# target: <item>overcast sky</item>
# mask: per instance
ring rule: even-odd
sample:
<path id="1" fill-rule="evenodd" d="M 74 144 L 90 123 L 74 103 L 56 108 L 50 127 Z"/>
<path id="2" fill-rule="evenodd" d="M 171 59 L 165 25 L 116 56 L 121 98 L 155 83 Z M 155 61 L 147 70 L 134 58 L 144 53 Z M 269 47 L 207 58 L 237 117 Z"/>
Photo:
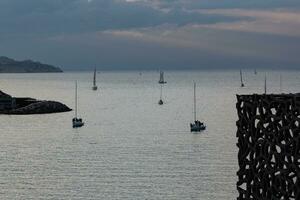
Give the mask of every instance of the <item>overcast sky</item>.
<path id="1" fill-rule="evenodd" d="M 31 59 L 58 66 L 64 69 L 91 69 L 95 67 L 102 69 L 190 69 L 213 68 L 258 68 L 262 67 L 275 68 L 300 68 L 300 0 L 294 0 L 189 0 L 0 0 L 0 55 L 11 57 L 20 60 Z"/>

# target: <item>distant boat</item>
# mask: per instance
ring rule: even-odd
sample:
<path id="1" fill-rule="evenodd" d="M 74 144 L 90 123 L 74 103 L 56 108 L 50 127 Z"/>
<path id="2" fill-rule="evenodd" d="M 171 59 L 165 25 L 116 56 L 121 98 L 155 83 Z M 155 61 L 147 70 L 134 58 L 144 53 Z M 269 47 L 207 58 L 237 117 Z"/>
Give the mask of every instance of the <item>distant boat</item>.
<path id="1" fill-rule="evenodd" d="M 200 121 L 196 119 L 196 84 L 194 81 L 194 123 L 190 123 L 191 132 L 199 132 L 206 129 L 206 127 L 203 122 L 200 122 Z"/>
<path id="2" fill-rule="evenodd" d="M 162 94 L 162 84 L 161 86 L 160 95 L 160 99 L 158 103 L 159 105 L 163 105 Z"/>
<path id="3" fill-rule="evenodd" d="M 243 79 L 242 74 L 242 70 L 240 70 L 240 77 L 241 83 L 241 87 L 244 87 Z"/>
<path id="4" fill-rule="evenodd" d="M 75 83 L 75 116 L 72 120 L 73 129 L 74 128 L 82 127 L 84 124 L 84 123 L 81 118 L 78 118 L 77 113 L 77 109 L 78 105 L 77 107 L 78 102 L 77 91 L 77 80 Z"/>
<path id="5" fill-rule="evenodd" d="M 254 72 L 255 76 L 257 74 L 257 70 L 255 68 Z"/>
<path id="6" fill-rule="evenodd" d="M 163 84 L 167 83 L 164 79 L 164 72 L 162 71 L 160 71 L 160 78 L 158 82 L 159 84 Z"/>
<path id="7" fill-rule="evenodd" d="M 93 88 L 93 90 L 97 90 L 98 86 L 97 88 L 96 81 L 96 69 L 95 67 L 94 71 L 93 84 L 92 90 Z"/>

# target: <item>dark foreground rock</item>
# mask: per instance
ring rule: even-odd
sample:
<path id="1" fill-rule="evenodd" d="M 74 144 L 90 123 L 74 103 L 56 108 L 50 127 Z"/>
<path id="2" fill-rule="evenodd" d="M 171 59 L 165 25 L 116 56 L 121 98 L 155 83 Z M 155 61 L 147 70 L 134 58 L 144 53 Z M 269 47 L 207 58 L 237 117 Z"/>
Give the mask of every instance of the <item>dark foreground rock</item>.
<path id="1" fill-rule="evenodd" d="M 38 101 L 36 102 L 24 107 L 11 110 L 6 112 L 5 114 L 25 115 L 28 114 L 41 114 L 54 113 L 67 112 L 73 110 L 66 106 L 66 105 L 59 102 L 53 101 Z"/>
<path id="2" fill-rule="evenodd" d="M 66 105 L 59 102 L 53 101 L 47 101 L 37 100 L 32 98 L 26 97 L 12 97 L 12 96 L 5 93 L 0 90 L 0 114 L 14 114 L 18 115 L 37 114 L 58 113 L 63 112 L 67 112 L 73 110 L 66 106 Z"/>

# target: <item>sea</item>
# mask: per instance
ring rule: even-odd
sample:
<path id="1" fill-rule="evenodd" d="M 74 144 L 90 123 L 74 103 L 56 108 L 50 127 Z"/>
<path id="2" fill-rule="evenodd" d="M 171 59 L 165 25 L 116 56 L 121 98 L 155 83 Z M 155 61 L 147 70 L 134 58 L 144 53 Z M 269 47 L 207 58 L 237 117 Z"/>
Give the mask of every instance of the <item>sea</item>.
<path id="1" fill-rule="evenodd" d="M 232 200 L 237 198 L 238 194 L 236 186 L 238 169 L 236 127 L 237 116 L 236 105 L 236 94 L 244 94 L 263 93 L 265 76 L 267 77 L 267 93 L 291 93 L 299 92 L 300 80 L 300 71 L 265 71 L 243 70 L 244 88 L 240 87 L 240 70 L 188 71 L 165 70 L 165 79 L 168 83 L 163 85 L 162 93 L 163 105 L 158 105 L 160 94 L 159 71 L 136 71 L 98 71 L 97 76 L 98 91 L 92 91 L 93 71 L 80 72 L 20 74 L 0 74 L 0 90 L 17 97 L 31 97 L 43 100 L 55 100 L 74 108 L 75 98 L 75 81 L 78 81 L 78 115 L 86 122 L 82 128 L 74 129 L 71 122 L 75 111 L 65 113 L 21 116 L 9 115 L 0 115 L 0 199 L 66 199 L 85 200 L 89 199 L 156 200 L 186 200 L 190 199 L 209 200 Z M 191 133 L 189 125 L 193 120 L 193 82 L 196 82 L 197 118 L 206 124 L 207 129 L 199 133 Z"/>

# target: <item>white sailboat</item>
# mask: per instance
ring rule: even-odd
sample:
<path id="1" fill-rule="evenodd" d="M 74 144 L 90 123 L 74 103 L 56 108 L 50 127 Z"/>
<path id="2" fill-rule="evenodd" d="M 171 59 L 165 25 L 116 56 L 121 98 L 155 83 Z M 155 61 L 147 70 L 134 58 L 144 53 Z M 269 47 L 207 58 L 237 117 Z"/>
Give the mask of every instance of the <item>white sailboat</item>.
<path id="1" fill-rule="evenodd" d="M 160 71 L 160 78 L 158 82 L 159 84 L 163 84 L 167 83 L 164 79 L 164 72 L 162 71 Z"/>
<path id="2" fill-rule="evenodd" d="M 199 132 L 206 129 L 206 127 L 202 121 L 201 123 L 198 119 L 197 121 L 196 110 L 196 84 L 194 81 L 194 123 L 190 123 L 191 132 Z"/>
<path id="3" fill-rule="evenodd" d="M 162 84 L 161 86 L 160 95 L 160 99 L 158 103 L 159 105 L 163 105 L 162 94 Z"/>
<path id="4" fill-rule="evenodd" d="M 93 84 L 92 90 L 93 88 L 93 90 L 97 90 L 98 86 L 97 88 L 96 81 L 96 69 L 95 67 L 94 71 Z"/>
<path id="5" fill-rule="evenodd" d="M 242 74 L 242 70 L 240 68 L 240 75 L 241 83 L 241 87 L 244 87 L 243 79 Z"/>
<path id="6" fill-rule="evenodd" d="M 73 129 L 74 128 L 82 127 L 84 124 L 84 123 L 81 118 L 78 118 L 77 113 L 77 109 L 78 105 L 77 107 L 78 102 L 77 87 L 77 80 L 75 83 L 75 116 L 72 120 Z"/>

